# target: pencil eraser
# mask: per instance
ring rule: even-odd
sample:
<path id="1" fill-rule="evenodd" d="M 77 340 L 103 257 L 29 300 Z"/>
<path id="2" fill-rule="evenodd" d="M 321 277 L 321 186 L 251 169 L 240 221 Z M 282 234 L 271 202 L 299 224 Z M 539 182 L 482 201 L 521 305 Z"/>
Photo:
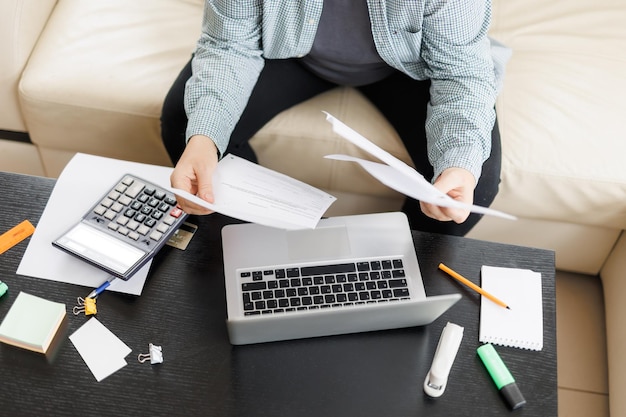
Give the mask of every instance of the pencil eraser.
<path id="1" fill-rule="evenodd" d="M 6 293 L 8 289 L 8 285 L 5 283 L 1 281 L 0 282 L 0 297 L 1 297 Z"/>

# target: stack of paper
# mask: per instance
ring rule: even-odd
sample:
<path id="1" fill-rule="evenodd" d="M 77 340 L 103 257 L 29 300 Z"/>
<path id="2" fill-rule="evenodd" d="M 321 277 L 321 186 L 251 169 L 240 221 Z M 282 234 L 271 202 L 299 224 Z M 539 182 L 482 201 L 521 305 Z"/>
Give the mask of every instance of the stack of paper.
<path id="1" fill-rule="evenodd" d="M 22 292 L 20 292 L 7 314 L 0 325 L 0 342 L 42 353 L 46 353 L 57 331 L 66 315 L 66 305 Z"/>

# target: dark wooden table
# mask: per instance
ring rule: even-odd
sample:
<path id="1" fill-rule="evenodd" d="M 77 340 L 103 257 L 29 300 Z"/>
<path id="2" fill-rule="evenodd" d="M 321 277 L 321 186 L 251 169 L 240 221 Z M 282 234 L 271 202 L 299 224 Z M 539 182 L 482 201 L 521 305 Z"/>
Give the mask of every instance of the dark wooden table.
<path id="1" fill-rule="evenodd" d="M 85 296 L 92 288 L 17 275 L 16 270 L 29 240 L 24 241 L 0 256 L 0 279 L 8 284 L 10 291 L 0 299 L 0 319 L 4 316 L 20 290 L 68 305 L 68 320 L 54 354 L 47 356 L 0 344 L 0 414 L 43 416 L 177 416 L 187 415 L 210 416 L 500 416 L 512 413 L 518 416 L 557 416 L 557 388 L 554 253 L 549 251 L 418 232 L 413 235 L 428 295 L 462 292 L 463 298 L 431 326 L 235 347 L 229 344 L 225 324 L 226 312 L 220 229 L 232 219 L 216 214 L 189 219 L 200 227 L 186 251 L 166 247 L 155 259 L 141 297 L 106 292 L 99 297 L 97 319 L 134 350 L 127 358 L 127 366 L 98 383 L 67 337 L 89 319 L 71 314 L 77 296 Z M 481 264 L 532 269 L 543 275 L 544 348 L 539 352 L 496 346 L 527 400 L 525 408 L 510 412 L 476 354 L 478 345 L 479 296 L 436 269 L 441 261 L 478 283 Z M 28 218 L 36 226 L 54 185 L 54 180 L 0 172 L 0 233 Z M 425 396 L 422 386 L 442 330 L 448 320 L 465 327 L 463 342 L 453 367 L 445 394 L 436 400 Z M 164 359 L 162 364 L 138 363 L 137 354 L 147 352 L 149 343 L 162 346 Z"/>

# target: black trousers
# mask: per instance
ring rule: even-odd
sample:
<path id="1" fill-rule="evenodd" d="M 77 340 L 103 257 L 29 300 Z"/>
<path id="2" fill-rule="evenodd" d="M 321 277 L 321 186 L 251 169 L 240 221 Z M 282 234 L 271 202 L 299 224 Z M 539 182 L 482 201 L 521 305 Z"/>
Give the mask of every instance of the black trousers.
<path id="1" fill-rule="evenodd" d="M 226 153 L 231 153 L 255 162 L 257 158 L 248 142 L 250 138 L 278 113 L 330 89 L 335 88 L 336 84 L 323 80 L 307 70 L 295 59 L 283 60 L 267 60 L 245 109 L 231 136 Z M 425 129 L 426 107 L 430 98 L 429 91 L 430 81 L 416 81 L 398 71 L 384 80 L 358 88 L 381 112 L 396 130 L 402 140 L 418 171 L 428 180 L 432 180 L 433 168 L 428 160 Z M 184 108 L 184 87 L 191 74 L 191 61 L 181 72 L 169 91 L 164 103 L 161 120 L 162 139 L 173 163 L 177 162 L 185 148 L 185 133 L 187 118 Z M 416 230 L 463 236 L 480 220 L 481 215 L 472 213 L 464 223 L 443 222 L 429 218 L 421 212 L 418 201 L 408 197 L 402 209 L 407 215 L 412 228 Z M 492 148 L 490 156 L 483 166 L 482 174 L 475 190 L 474 199 L 475 204 L 489 206 L 497 195 L 500 178 L 501 154 L 500 138 L 496 121 L 492 134 Z M 411 104 L 407 106 L 401 97 L 408 97 Z"/>

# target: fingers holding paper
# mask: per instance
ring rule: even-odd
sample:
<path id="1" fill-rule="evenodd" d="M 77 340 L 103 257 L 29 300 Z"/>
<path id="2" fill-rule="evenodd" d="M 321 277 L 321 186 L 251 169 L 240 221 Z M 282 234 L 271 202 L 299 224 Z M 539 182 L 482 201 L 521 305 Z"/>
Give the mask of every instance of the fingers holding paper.
<path id="1" fill-rule="evenodd" d="M 170 177 L 170 183 L 173 188 L 179 189 L 210 203 L 214 203 L 212 177 L 218 162 L 217 150 L 213 141 L 209 137 L 197 135 L 190 138 L 182 155 Z M 177 200 L 181 208 L 188 214 L 205 215 L 214 211 L 179 196 Z"/>
<path id="2" fill-rule="evenodd" d="M 400 170 L 389 165 L 370 161 L 346 155 L 326 155 L 325 158 L 346 161 L 357 162 L 368 172 L 384 184 L 407 196 L 431 205 L 430 207 L 436 207 L 448 209 L 454 209 L 445 212 L 449 220 L 462 217 L 464 211 L 483 214 L 491 215 L 508 219 L 516 219 L 516 217 L 500 211 L 485 207 L 472 204 L 473 196 L 467 201 L 467 194 L 473 193 L 473 184 L 470 191 L 463 189 L 463 193 L 458 189 L 454 190 L 455 187 L 445 186 L 440 184 L 436 187 L 430 184 L 423 176 L 413 169 L 407 170 Z M 440 189 L 450 188 L 447 193 Z M 447 178 L 444 184 L 449 183 Z M 474 180 L 472 175 L 472 185 Z"/>
<path id="3" fill-rule="evenodd" d="M 441 221 L 453 221 L 456 223 L 462 223 L 468 218 L 473 201 L 473 196 L 475 185 L 475 180 L 473 174 L 464 169 L 455 167 L 444 170 L 434 183 L 434 187 L 454 200 L 463 203 L 467 207 L 450 207 L 442 206 L 423 201 L 420 201 L 420 206 L 423 213 L 432 218 Z"/>
<path id="4" fill-rule="evenodd" d="M 324 158 L 357 162 L 368 172 L 384 184 L 409 197 L 419 200 L 425 214 L 439 220 L 453 220 L 459 223 L 465 221 L 471 212 L 496 216 L 508 219 L 516 219 L 516 217 L 506 213 L 485 207 L 473 205 L 474 178 L 472 174 L 460 168 L 450 168 L 440 175 L 434 186 L 413 168 L 376 145 L 325 111 L 327 121 L 332 123 L 333 131 L 367 152 L 384 162 L 384 164 L 365 160 L 345 155 L 328 155 Z"/>

